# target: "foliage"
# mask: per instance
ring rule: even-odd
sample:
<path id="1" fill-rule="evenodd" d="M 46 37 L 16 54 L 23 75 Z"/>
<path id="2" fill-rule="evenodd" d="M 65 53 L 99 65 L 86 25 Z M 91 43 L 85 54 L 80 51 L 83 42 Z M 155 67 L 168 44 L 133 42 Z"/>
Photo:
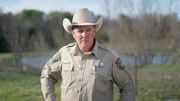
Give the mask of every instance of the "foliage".
<path id="1" fill-rule="evenodd" d="M 20 19 L 23 20 L 32 19 L 36 17 L 38 18 L 42 18 L 44 13 L 40 11 L 34 10 L 25 10 L 27 9 L 23 10 L 20 14 Z"/>
<path id="2" fill-rule="evenodd" d="M 63 12 L 63 17 L 66 18 L 67 18 L 71 21 L 72 21 L 72 17 L 73 17 L 71 13 L 69 12 Z"/>
<path id="3" fill-rule="evenodd" d="M 0 46 L 0 52 L 8 52 L 9 50 L 8 51 L 8 46 L 7 42 L 4 37 L 3 32 L 1 26 L 0 27 L 0 44 L 1 48 Z"/>
<path id="4" fill-rule="evenodd" d="M 96 37 L 95 37 L 99 43 L 105 43 L 109 42 L 109 37 L 105 30 L 101 29 L 96 33 Z"/>
<path id="5" fill-rule="evenodd" d="M 5 54 L 1 53 L 0 55 L 0 59 L 8 59 L 13 57 L 13 54 L 11 53 L 3 53 Z"/>
<path id="6" fill-rule="evenodd" d="M 178 42 L 179 33 L 178 35 L 179 29 L 179 21 L 175 13 L 170 13 L 166 15 L 156 14 L 146 14 L 135 17 L 123 14 L 119 18 L 115 19 L 111 19 L 105 18 L 104 23 L 101 29 L 97 32 L 96 39 L 101 43 L 108 43 L 114 50 L 119 51 L 133 53 L 134 51 L 142 53 L 146 53 L 163 50 L 173 49 L 173 51 L 178 50 L 179 40 Z M 39 51 L 51 49 L 56 49 L 73 41 L 72 35 L 67 34 L 62 25 L 63 18 L 68 18 L 71 22 L 73 15 L 69 12 L 60 12 L 56 11 L 45 14 L 43 11 L 33 10 L 23 10 L 20 14 L 4 13 L 0 13 L 0 41 L 2 41 L 0 47 L 8 51 Z M 13 50 L 14 47 L 17 47 L 17 49 Z M 163 46 L 162 43 L 167 43 Z M 121 44 L 122 48 L 118 46 Z M 98 14 L 97 18 L 100 16 Z"/>

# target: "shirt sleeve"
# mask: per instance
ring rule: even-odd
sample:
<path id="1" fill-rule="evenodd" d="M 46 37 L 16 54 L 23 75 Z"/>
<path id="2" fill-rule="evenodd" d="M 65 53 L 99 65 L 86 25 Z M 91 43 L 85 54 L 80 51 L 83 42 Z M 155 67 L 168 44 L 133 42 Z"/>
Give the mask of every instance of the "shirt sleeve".
<path id="1" fill-rule="evenodd" d="M 119 88 L 120 96 L 119 100 L 117 101 L 135 101 L 135 90 L 133 81 L 131 76 L 128 70 L 126 70 L 128 69 L 123 66 L 125 65 L 122 65 L 122 60 L 121 62 L 120 58 L 117 57 L 113 59 L 112 73 L 113 81 L 117 86 Z"/>
<path id="2" fill-rule="evenodd" d="M 56 101 L 55 92 L 55 83 L 57 83 L 57 81 L 61 79 L 61 75 L 60 68 L 61 67 L 60 56 L 59 52 L 57 52 L 45 65 L 43 68 L 43 69 L 41 73 L 41 79 L 40 77 L 41 85 L 41 90 L 43 94 L 45 101 Z"/>

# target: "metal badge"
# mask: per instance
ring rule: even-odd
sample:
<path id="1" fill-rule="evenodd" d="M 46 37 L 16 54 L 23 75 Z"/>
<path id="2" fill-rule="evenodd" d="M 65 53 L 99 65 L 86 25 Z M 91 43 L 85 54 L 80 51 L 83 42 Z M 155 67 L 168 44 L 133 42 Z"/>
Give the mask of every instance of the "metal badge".
<path id="1" fill-rule="evenodd" d="M 104 62 L 101 60 L 99 60 L 99 65 L 98 66 L 102 68 L 104 67 Z"/>

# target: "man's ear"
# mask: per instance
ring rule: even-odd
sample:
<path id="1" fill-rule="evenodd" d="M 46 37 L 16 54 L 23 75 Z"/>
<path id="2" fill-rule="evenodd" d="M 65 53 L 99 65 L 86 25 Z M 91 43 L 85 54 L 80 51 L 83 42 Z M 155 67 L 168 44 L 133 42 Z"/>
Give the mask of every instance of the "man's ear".
<path id="1" fill-rule="evenodd" d="M 95 34 L 96 32 L 96 28 L 95 26 L 93 31 L 94 31 Z"/>
<path id="2" fill-rule="evenodd" d="M 73 35 L 74 33 L 73 29 L 71 34 Z"/>
<path id="3" fill-rule="evenodd" d="M 96 34 L 96 26 L 94 26 L 94 31 Z"/>

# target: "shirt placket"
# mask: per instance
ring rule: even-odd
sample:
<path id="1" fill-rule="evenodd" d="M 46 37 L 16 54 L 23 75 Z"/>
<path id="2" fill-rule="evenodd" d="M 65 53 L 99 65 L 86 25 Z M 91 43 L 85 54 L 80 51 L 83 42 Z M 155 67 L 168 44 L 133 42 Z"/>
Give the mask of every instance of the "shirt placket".
<path id="1" fill-rule="evenodd" d="M 78 85 L 79 85 L 77 91 L 77 92 L 79 96 L 77 97 L 79 97 L 79 101 L 82 101 L 82 84 L 85 70 L 87 58 L 87 56 L 83 56 L 80 60 L 80 69 L 78 81 L 79 82 Z"/>

